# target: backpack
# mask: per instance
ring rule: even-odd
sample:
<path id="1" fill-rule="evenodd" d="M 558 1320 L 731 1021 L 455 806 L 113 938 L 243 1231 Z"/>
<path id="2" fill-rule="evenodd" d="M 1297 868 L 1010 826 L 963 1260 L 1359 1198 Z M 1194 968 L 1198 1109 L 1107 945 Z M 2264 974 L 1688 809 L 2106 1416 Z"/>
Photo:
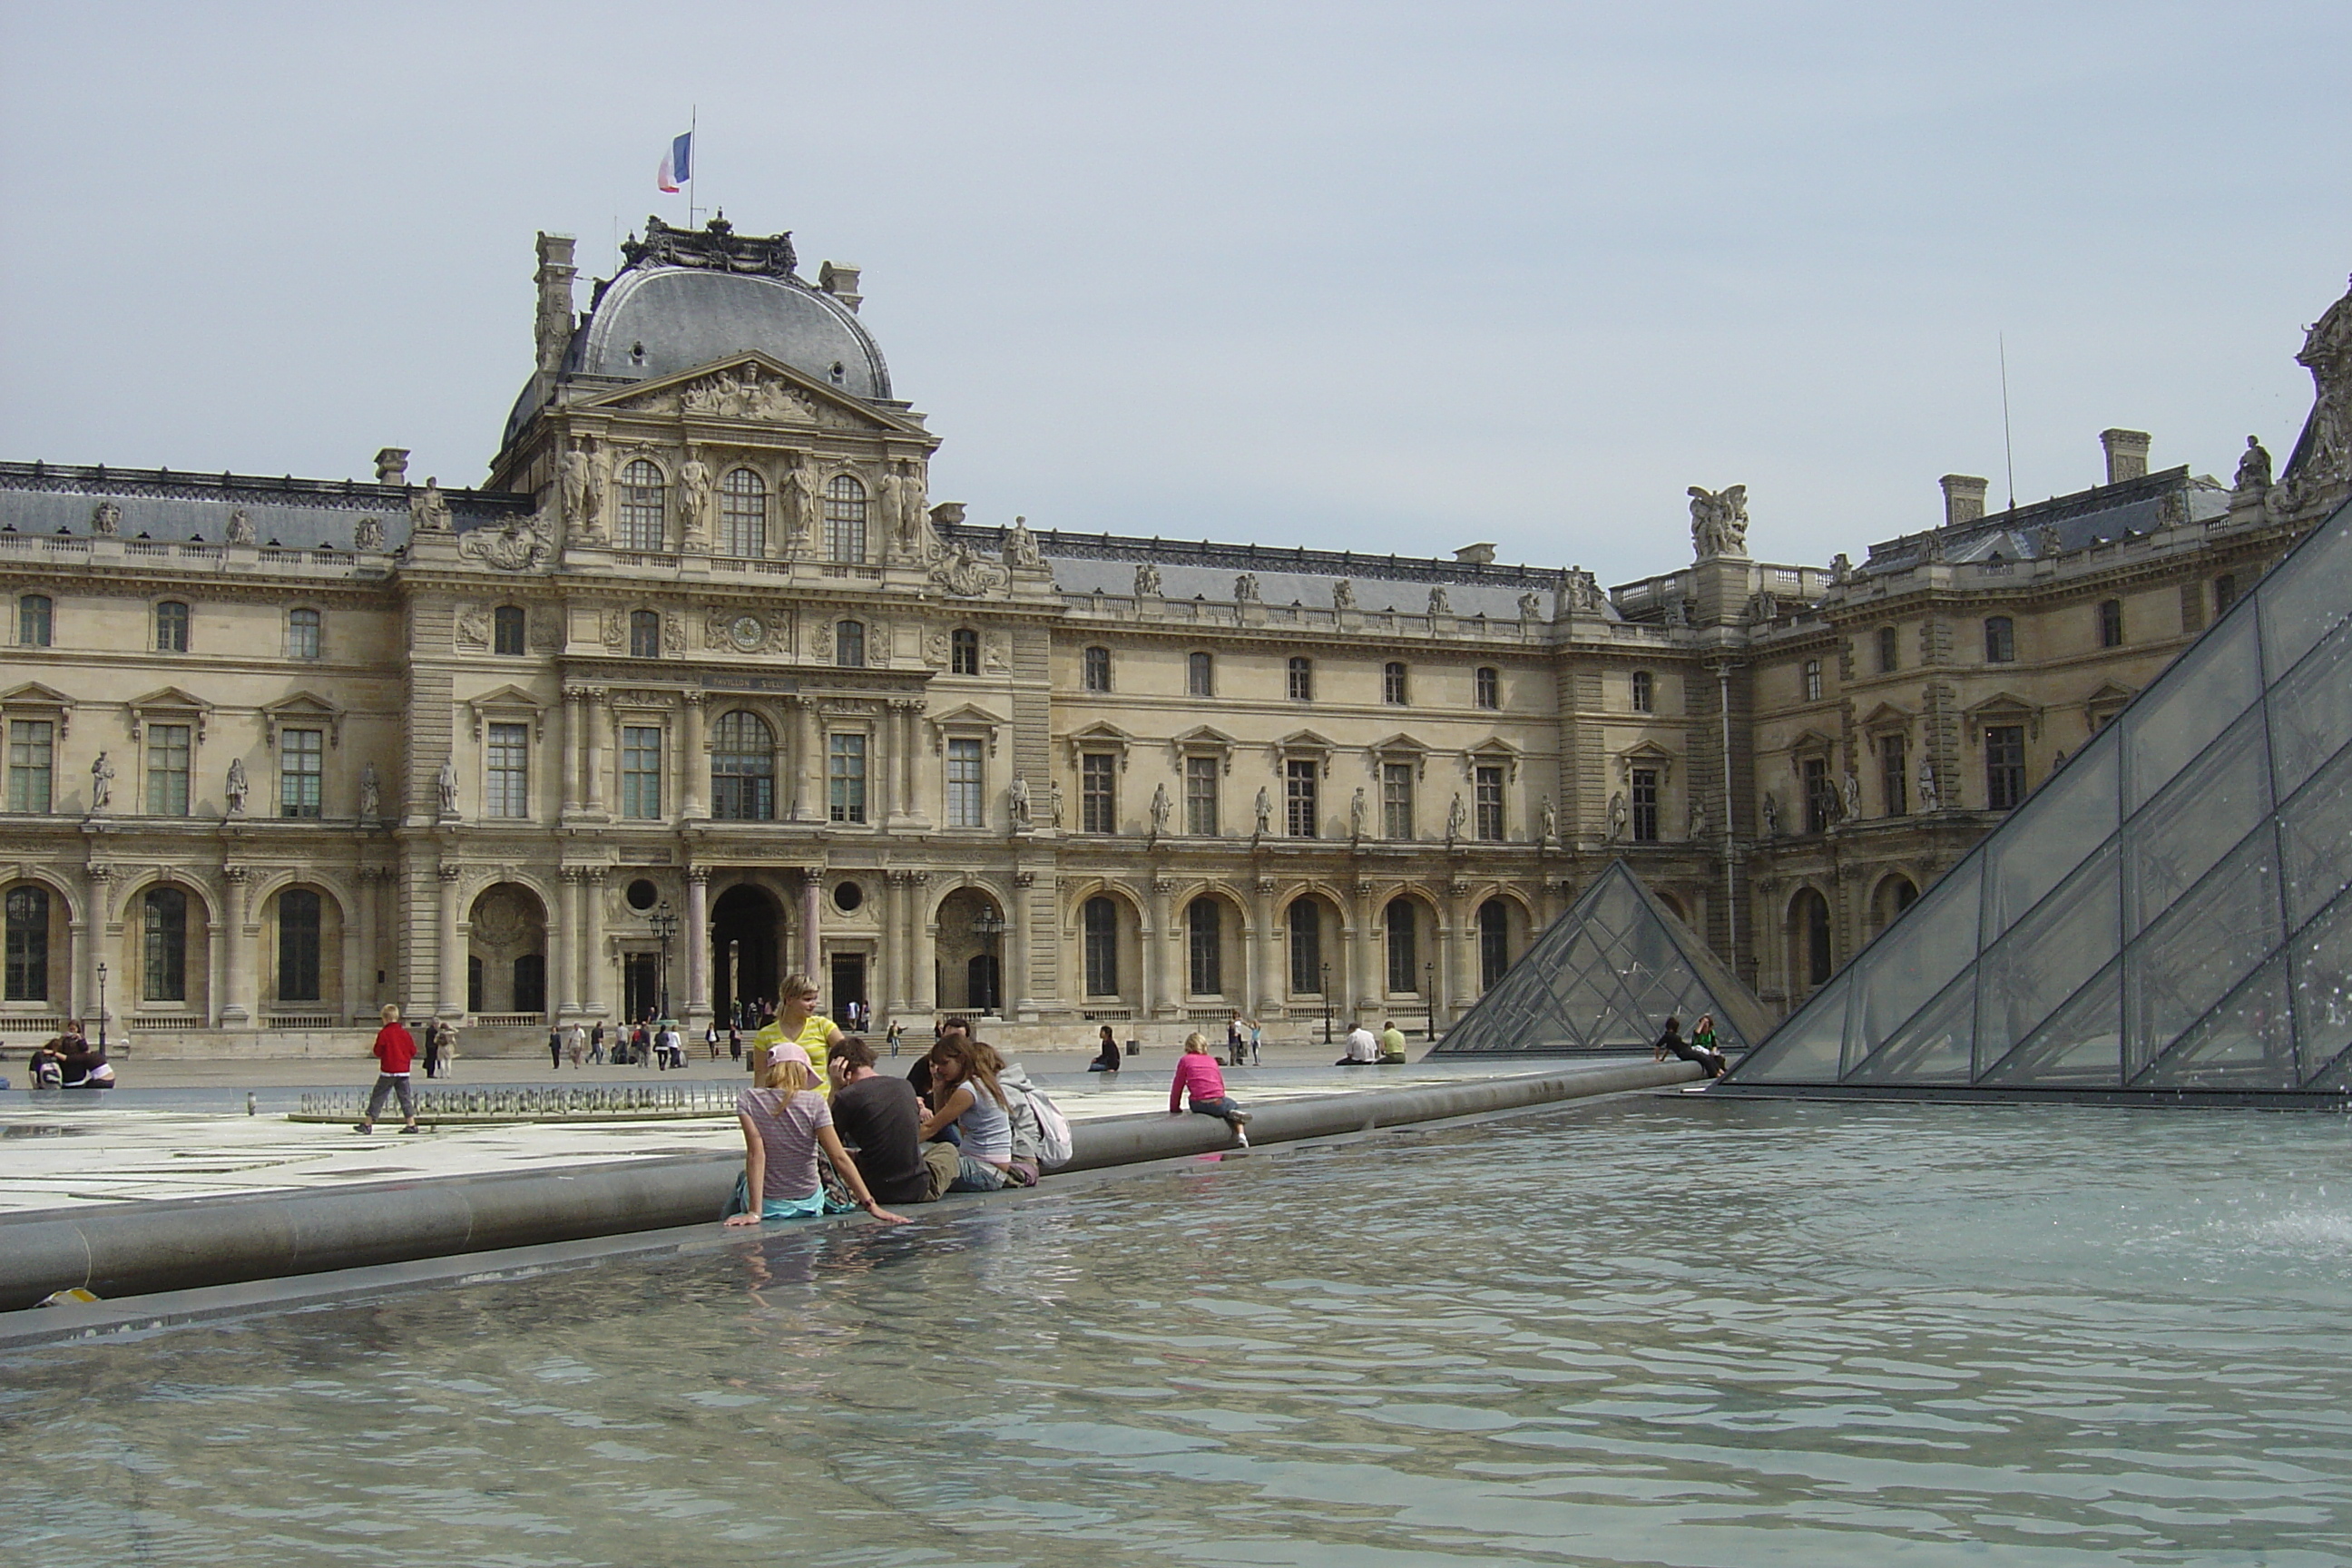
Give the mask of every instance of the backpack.
<path id="1" fill-rule="evenodd" d="M 1074 1152 L 1069 1121 L 1045 1092 L 1029 1080 L 1024 1069 L 1014 1062 L 999 1074 L 999 1082 L 1007 1093 L 1014 1159 L 1032 1161 L 1044 1169 L 1051 1169 L 1067 1163 Z"/>

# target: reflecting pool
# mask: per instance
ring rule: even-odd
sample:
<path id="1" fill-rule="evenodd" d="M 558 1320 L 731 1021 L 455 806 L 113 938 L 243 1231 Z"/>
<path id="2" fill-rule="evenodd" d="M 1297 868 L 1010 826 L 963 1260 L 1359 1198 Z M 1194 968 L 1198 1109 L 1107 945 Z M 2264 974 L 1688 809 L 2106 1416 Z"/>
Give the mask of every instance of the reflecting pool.
<path id="1" fill-rule="evenodd" d="M 698 1253 L 180 1331 L 130 1342 L 14 1352 L 0 1362 L 0 1498 L 20 1560 L 142 1563 L 1050 1564 L 1883 1564 L 2340 1563 L 2352 1554 L 2352 1183 L 2343 1174 L 2352 1127 L 2340 1116 L 1637 1099 L 1447 1131 L 1225 1161 L 922 1219 L 910 1227 L 772 1234 Z"/>

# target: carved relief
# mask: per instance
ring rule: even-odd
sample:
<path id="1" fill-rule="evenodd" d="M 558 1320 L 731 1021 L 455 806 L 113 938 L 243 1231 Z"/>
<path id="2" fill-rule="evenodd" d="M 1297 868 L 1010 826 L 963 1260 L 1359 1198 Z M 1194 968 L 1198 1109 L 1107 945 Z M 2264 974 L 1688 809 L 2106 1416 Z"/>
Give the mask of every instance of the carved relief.
<path id="1" fill-rule="evenodd" d="M 928 576 L 934 588 L 951 597 L 974 597 L 1009 585 L 1011 574 L 999 563 L 975 555 L 967 542 L 959 540 L 932 567 Z"/>
<path id="2" fill-rule="evenodd" d="M 454 634 L 457 646 L 461 648 L 486 649 L 490 646 L 491 631 L 490 617 L 487 606 L 470 603 L 458 605 L 454 622 Z"/>
<path id="3" fill-rule="evenodd" d="M 543 527 L 540 513 L 527 518 L 511 518 L 499 527 L 476 529 L 460 537 L 458 550 L 462 558 L 478 561 L 500 571 L 518 572 L 535 569 L 544 564 L 553 552 L 551 539 Z"/>
<path id="4" fill-rule="evenodd" d="M 627 636 L 631 611 L 622 608 L 607 608 L 601 615 L 601 640 L 607 648 L 616 651 L 624 649 L 627 644 Z"/>
<path id="5" fill-rule="evenodd" d="M 707 649 L 730 651 L 746 655 L 761 653 L 788 654 L 792 647 L 790 616 L 772 610 L 766 617 L 746 611 L 712 610 L 705 615 L 703 647 Z M 671 617 L 665 622 L 665 650 L 670 647 L 670 630 L 675 622 Z M 677 629 L 676 653 L 684 654 L 683 627 Z"/>

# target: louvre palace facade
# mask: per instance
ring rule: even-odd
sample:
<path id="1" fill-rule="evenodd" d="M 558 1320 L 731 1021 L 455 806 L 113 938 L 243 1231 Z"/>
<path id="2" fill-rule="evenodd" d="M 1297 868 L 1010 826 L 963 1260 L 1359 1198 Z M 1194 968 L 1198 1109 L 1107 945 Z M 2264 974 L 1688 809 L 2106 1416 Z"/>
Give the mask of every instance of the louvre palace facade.
<path id="1" fill-rule="evenodd" d="M 1477 543 L 1432 560 L 1040 531 L 931 500 L 927 465 L 940 439 L 894 388 L 846 266 L 802 278 L 790 238 L 650 224 L 580 310 L 570 239 L 538 240 L 536 363 L 482 487 L 418 482 L 388 447 L 367 481 L 0 463 L 8 786 L 0 827 L 7 952 L 0 1038 L 105 1012 L 112 1037 L 170 1051 L 341 1049 L 382 1001 L 491 1029 L 670 1011 L 698 1028 L 803 969 L 885 1022 L 971 1009 L 1076 1038 L 1097 1020 L 1160 1034 L 1244 1011 L 1277 1037 L 1384 1016 L 1442 1029 L 1619 858 L 1778 1011 L 1797 1004 L 2054 769 L 2345 493 L 2352 470 L 2352 303 L 2338 302 L 2306 338 L 2315 407 L 2280 472 L 2253 447 L 2227 482 L 2149 464 L 2147 435 L 2108 430 L 2102 483 L 2041 504 L 1988 514 L 1984 480 L 1948 475 L 1941 515 L 1829 565 L 1771 565 L 1748 555 L 1744 489 L 1691 489 L 1687 563 L 1607 591 L 1577 567 L 1500 565 Z"/>

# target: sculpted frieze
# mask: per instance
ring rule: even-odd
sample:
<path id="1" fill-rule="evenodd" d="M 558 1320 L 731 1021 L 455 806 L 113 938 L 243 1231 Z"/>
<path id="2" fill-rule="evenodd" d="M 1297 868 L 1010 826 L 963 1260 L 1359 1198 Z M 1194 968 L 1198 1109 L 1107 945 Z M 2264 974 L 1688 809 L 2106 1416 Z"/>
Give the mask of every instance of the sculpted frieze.
<path id="1" fill-rule="evenodd" d="M 547 562 L 553 549 L 551 532 L 543 528 L 539 514 L 525 518 L 512 518 L 498 528 L 478 528 L 459 537 L 458 552 L 462 558 L 479 562 L 499 571 L 519 572 L 537 569 Z"/>
<path id="2" fill-rule="evenodd" d="M 704 647 L 708 649 L 749 655 L 763 653 L 789 654 L 793 643 L 790 615 L 771 611 L 763 615 L 744 611 L 712 610 L 706 613 L 704 626 Z M 666 626 L 666 648 L 669 641 Z M 682 645 L 676 650 L 682 655 Z"/>

